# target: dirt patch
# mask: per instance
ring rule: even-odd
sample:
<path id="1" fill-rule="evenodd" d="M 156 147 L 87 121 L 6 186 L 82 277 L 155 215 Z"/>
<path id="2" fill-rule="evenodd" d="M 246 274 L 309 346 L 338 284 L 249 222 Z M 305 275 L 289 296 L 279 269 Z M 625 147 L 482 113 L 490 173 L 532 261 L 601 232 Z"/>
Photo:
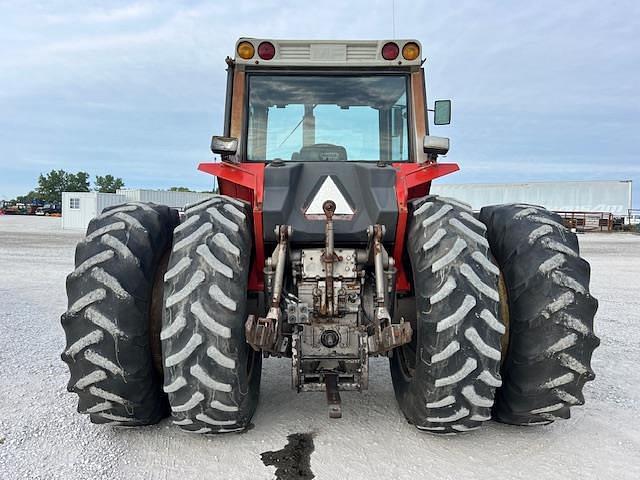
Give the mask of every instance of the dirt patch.
<path id="1" fill-rule="evenodd" d="M 287 436 L 288 442 L 283 449 L 276 451 L 269 451 L 261 454 L 261 459 L 266 466 L 276 466 L 275 480 L 309 480 L 315 478 L 310 468 L 310 455 L 314 451 L 313 434 L 309 433 L 298 433 Z"/>

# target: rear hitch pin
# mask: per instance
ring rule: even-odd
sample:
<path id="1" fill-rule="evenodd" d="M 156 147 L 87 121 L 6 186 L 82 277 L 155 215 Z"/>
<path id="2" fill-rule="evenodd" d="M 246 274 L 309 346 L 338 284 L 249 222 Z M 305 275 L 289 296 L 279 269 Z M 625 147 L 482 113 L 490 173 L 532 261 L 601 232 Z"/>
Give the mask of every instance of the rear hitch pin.
<path id="1" fill-rule="evenodd" d="M 336 208 L 335 202 L 328 200 L 323 203 L 323 208 L 326 218 L 326 223 L 325 230 L 326 240 L 325 251 L 322 258 L 325 265 L 326 280 L 325 281 L 325 311 L 323 313 L 328 317 L 333 317 L 334 313 L 334 298 L 333 275 L 333 264 L 337 259 L 334 250 L 334 235 L 333 218 Z"/>
<path id="2" fill-rule="evenodd" d="M 330 373 L 332 374 L 325 374 L 325 383 L 329 417 L 332 418 L 342 418 L 341 402 L 340 394 L 338 388 L 338 378 L 337 374 Z"/>

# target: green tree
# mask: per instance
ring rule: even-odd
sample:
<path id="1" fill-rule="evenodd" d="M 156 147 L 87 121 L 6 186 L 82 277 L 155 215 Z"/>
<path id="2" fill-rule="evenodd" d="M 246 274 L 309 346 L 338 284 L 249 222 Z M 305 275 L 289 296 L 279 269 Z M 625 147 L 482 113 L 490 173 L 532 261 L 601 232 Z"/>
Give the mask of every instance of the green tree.
<path id="1" fill-rule="evenodd" d="M 18 203 L 24 203 L 28 204 L 32 202 L 34 200 L 39 200 L 41 199 L 41 195 L 37 192 L 33 191 L 31 191 L 25 195 L 17 196 L 15 200 Z"/>
<path id="2" fill-rule="evenodd" d="M 38 181 L 38 186 L 36 190 L 45 201 L 50 202 L 61 202 L 61 194 L 65 189 L 67 182 L 68 173 L 63 170 L 53 170 L 46 175 L 40 174 Z"/>
<path id="3" fill-rule="evenodd" d="M 123 188 L 125 184 L 122 178 L 117 178 L 109 174 L 103 176 L 96 175 L 95 187 L 96 186 L 95 190 L 101 193 L 116 193 L 117 190 Z"/>
<path id="4" fill-rule="evenodd" d="M 187 187 L 174 187 L 176 186 L 169 188 L 169 191 L 184 192 L 190 192 L 193 190 L 191 190 Z"/>
<path id="5" fill-rule="evenodd" d="M 69 173 L 63 170 L 53 170 L 46 175 L 40 174 L 36 191 L 40 198 L 46 202 L 51 203 L 61 203 L 63 191 L 82 192 L 89 192 L 89 173 L 81 171 L 75 174 Z"/>
<path id="6" fill-rule="evenodd" d="M 67 179 L 66 191 L 75 192 L 86 192 L 90 191 L 90 175 L 86 172 L 81 171 L 75 174 L 69 173 Z"/>

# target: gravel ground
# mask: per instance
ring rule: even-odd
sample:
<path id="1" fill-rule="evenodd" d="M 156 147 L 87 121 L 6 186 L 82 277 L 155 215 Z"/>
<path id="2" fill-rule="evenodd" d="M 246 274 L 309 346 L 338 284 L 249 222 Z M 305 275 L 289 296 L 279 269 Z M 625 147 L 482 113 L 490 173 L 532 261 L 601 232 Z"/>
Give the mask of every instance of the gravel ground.
<path id="1" fill-rule="evenodd" d="M 315 449 L 311 456 L 311 468 L 317 479 L 369 478 L 390 479 L 483 479 L 487 478 L 640 479 L 640 315 L 640 236 L 625 234 L 589 234 L 580 236 L 581 249 L 592 266 L 592 293 L 600 300 L 596 329 L 603 342 L 592 360 L 598 378 L 586 386 L 587 405 L 573 410 L 572 419 L 535 429 L 512 427 L 491 422 L 481 430 L 457 437 L 437 437 L 419 432 L 405 422 L 396 405 L 387 362 L 380 358 L 371 360 L 371 383 L 368 393 L 343 393 L 343 419 L 329 421 L 323 394 L 295 394 L 290 388 L 290 360 L 265 361 L 260 406 L 254 418 L 255 428 L 246 433 L 219 437 L 203 437 L 184 434 L 166 420 L 156 426 L 137 429 L 118 429 L 91 425 L 85 417 L 75 413 L 76 396 L 66 392 L 67 370 L 59 356 L 65 344 L 59 318 L 66 305 L 64 279 L 73 267 L 74 246 L 82 235 L 60 230 L 60 219 L 0 216 L 0 445 L 0 479 L 238 479 L 272 479 L 276 468 L 262 464 L 260 453 L 283 448 L 289 434 L 313 432 Z"/>

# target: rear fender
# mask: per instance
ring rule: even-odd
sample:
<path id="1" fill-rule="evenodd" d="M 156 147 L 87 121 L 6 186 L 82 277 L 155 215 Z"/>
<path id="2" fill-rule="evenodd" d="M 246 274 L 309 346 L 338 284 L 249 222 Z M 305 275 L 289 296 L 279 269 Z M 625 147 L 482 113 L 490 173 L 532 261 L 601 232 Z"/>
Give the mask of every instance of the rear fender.
<path id="1" fill-rule="evenodd" d="M 408 163 L 393 163 L 397 171 L 396 180 L 396 193 L 398 205 L 398 219 L 393 253 L 393 257 L 396 261 L 397 274 L 396 287 L 397 292 L 408 293 L 412 286 L 403 261 L 405 248 L 406 232 L 408 220 L 408 201 L 429 194 L 432 180 L 459 170 L 459 166 L 454 163 L 430 163 L 426 164 Z"/>

